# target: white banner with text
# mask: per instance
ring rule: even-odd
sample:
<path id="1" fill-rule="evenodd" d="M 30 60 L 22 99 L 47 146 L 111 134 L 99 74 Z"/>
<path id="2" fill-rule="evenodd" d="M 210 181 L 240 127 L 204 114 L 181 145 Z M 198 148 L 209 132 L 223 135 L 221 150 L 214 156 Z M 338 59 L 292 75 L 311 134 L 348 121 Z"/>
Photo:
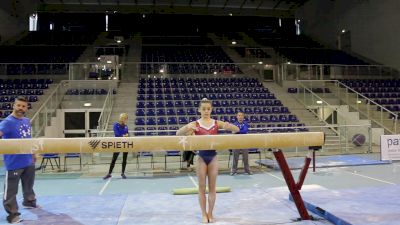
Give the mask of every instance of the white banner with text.
<path id="1" fill-rule="evenodd" d="M 400 135 L 381 135 L 381 160 L 400 160 Z"/>

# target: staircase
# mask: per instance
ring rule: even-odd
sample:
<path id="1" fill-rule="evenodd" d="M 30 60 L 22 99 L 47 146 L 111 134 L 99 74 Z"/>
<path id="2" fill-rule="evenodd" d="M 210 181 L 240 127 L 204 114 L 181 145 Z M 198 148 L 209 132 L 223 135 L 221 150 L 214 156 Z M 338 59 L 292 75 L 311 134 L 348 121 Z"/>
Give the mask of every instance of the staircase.
<path id="1" fill-rule="evenodd" d="M 277 84 L 272 82 L 264 82 L 264 86 L 268 88 L 282 103 L 284 105 L 288 108 L 290 112 L 298 117 L 299 121 L 303 123 L 307 126 L 324 126 L 327 124 L 324 122 L 319 120 L 314 114 L 314 113 L 307 109 L 296 99 L 294 94 L 289 93 L 283 88 Z M 322 147 L 321 152 L 337 151 L 341 149 L 340 141 L 340 137 L 332 129 L 328 128 L 317 127 L 315 128 L 309 128 L 310 131 L 319 132 L 325 132 L 325 143 Z"/>
<path id="2" fill-rule="evenodd" d="M 136 36 L 132 39 L 128 39 L 124 42 L 129 46 L 128 48 L 128 52 L 122 63 L 123 67 L 121 77 L 122 75 L 121 81 L 129 83 L 137 83 L 138 81 L 138 76 L 140 72 L 140 67 L 142 47 L 142 38 Z"/>
<path id="3" fill-rule="evenodd" d="M 245 64 L 247 63 L 251 63 L 244 58 L 239 55 L 233 48 L 229 47 L 230 40 L 226 39 L 220 38 L 216 35 L 213 33 L 209 33 L 208 37 L 213 40 L 214 44 L 221 47 L 223 50 L 233 61 L 239 68 L 244 74 L 255 75 L 259 75 L 260 71 L 255 69 L 249 64 Z M 255 62 L 251 62 L 252 63 L 257 63 Z"/>
<path id="4" fill-rule="evenodd" d="M 342 87 L 337 87 L 334 83 L 330 83 L 326 82 L 326 86 L 330 89 L 333 95 L 346 105 L 349 105 L 351 111 L 355 111 L 360 113 L 360 118 L 367 119 L 371 120 L 372 126 L 375 127 L 381 127 L 385 129 L 385 134 L 394 134 L 400 131 L 400 125 L 399 123 L 395 126 L 394 120 L 390 118 L 390 113 L 384 110 L 382 112 L 377 110 L 377 105 L 369 105 L 365 103 L 367 101 L 359 96 L 358 95 L 358 99 L 356 93 L 347 93 L 349 92 L 346 88 Z"/>
<path id="5" fill-rule="evenodd" d="M 27 114 L 25 115 L 29 118 L 32 118 L 39 109 L 44 103 L 51 94 L 56 88 L 58 84 L 59 83 L 48 84 L 48 89 L 44 89 L 43 91 L 43 95 L 38 96 L 38 100 L 37 102 L 33 102 L 31 103 L 32 107 L 32 109 L 28 110 Z"/>
<path id="6" fill-rule="evenodd" d="M 108 129 L 106 130 L 112 131 L 113 129 L 113 124 L 118 121 L 120 113 L 127 113 L 129 118 L 128 120 L 128 124 L 127 124 L 131 131 L 132 130 L 133 130 L 135 124 L 134 123 L 136 107 L 137 85 L 137 83 L 120 83 L 120 85 L 117 90 L 117 94 L 115 95 L 114 96 L 114 104 L 113 108 L 108 125 Z"/>

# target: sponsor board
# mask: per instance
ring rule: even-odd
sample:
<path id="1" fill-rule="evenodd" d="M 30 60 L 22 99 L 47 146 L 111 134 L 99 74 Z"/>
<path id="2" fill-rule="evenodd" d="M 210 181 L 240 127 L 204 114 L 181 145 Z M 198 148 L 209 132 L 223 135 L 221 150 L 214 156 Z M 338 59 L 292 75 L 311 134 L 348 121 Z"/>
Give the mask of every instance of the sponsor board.
<path id="1" fill-rule="evenodd" d="M 381 135 L 381 160 L 400 160 L 400 135 Z"/>

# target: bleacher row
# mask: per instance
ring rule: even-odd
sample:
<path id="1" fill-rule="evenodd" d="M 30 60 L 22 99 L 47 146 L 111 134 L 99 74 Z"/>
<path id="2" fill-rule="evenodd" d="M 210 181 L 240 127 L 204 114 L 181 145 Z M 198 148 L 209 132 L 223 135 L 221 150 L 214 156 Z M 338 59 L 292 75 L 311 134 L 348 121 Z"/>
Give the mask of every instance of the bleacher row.
<path id="1" fill-rule="evenodd" d="M 53 83 L 53 79 L 5 79 L 7 80 L 0 79 L 0 119 L 6 117 L 11 114 L 12 110 L 12 104 L 17 96 L 24 96 L 29 100 L 28 107 L 32 109 L 32 102 L 38 101 L 38 96 L 43 95 L 45 89 L 47 89 L 49 84 Z"/>
<path id="2" fill-rule="evenodd" d="M 366 97 L 371 99 L 378 104 L 382 105 L 389 110 L 395 112 L 400 112 L 400 80 L 396 79 L 375 80 L 367 79 L 365 80 L 341 80 L 341 82 L 358 92 L 362 94 Z M 381 110 L 378 106 L 377 108 L 378 111 Z"/>
<path id="3" fill-rule="evenodd" d="M 7 74 L 10 75 L 26 75 L 35 74 L 39 75 L 58 74 L 66 74 L 67 72 L 68 67 L 66 63 L 61 64 L 11 64 L 7 64 Z"/>
<path id="4" fill-rule="evenodd" d="M 330 89 L 328 88 L 311 88 L 311 91 L 315 93 L 331 93 Z M 299 89 L 298 91 L 298 88 L 290 88 L 289 86 L 288 91 L 288 93 L 298 93 Z"/>
<path id="5" fill-rule="evenodd" d="M 202 74 L 225 73 L 241 73 L 240 69 L 234 65 L 232 59 L 225 53 L 221 47 L 217 46 L 161 46 L 143 46 L 141 61 L 145 63 L 141 63 L 141 74 L 157 74 L 161 71 L 170 74 Z M 168 65 L 164 64 L 168 62 Z"/>
<path id="6" fill-rule="evenodd" d="M 230 63 L 228 64 L 217 64 L 209 63 L 205 64 L 197 63 L 193 64 L 193 63 L 188 64 L 180 63 L 168 63 L 168 65 L 164 64 L 150 63 L 141 63 L 141 74 L 158 74 L 162 73 L 173 74 L 227 74 L 242 74 L 242 73 L 238 66 Z"/>
<path id="7" fill-rule="evenodd" d="M 53 80 L 51 79 L 4 79 L 6 80 L 0 79 L 0 85 L 3 84 L 11 85 L 12 84 L 16 85 L 17 84 L 31 84 L 29 85 L 38 84 L 43 84 L 41 85 L 48 84 L 52 84 L 53 82 Z"/>
<path id="8" fill-rule="evenodd" d="M 108 91 L 104 89 L 68 89 L 66 93 L 66 95 L 107 95 Z"/>
<path id="9" fill-rule="evenodd" d="M 6 66 L 6 75 L 21 75 L 37 74 L 39 75 L 44 74 L 66 74 L 68 69 L 68 64 L 76 61 L 86 47 L 81 46 L 0 46 L 0 52 L 3 52 L 0 56 L 0 63 Z"/>
<path id="10" fill-rule="evenodd" d="M 239 111 L 246 113 L 246 119 L 251 125 L 251 127 L 295 127 L 305 125 L 299 122 L 296 116 L 291 114 L 287 107 L 283 106 L 280 100 L 276 99 L 274 94 L 269 92 L 256 78 L 170 78 L 145 79 L 143 78 L 139 80 L 137 102 L 136 117 L 135 121 L 136 131 L 156 130 L 173 130 L 179 128 L 175 125 L 182 125 L 198 119 L 199 115 L 197 109 L 199 102 L 202 98 L 207 98 L 213 100 L 213 118 L 225 121 L 234 122 L 236 118 L 235 114 Z M 295 131 L 297 129 L 287 129 L 286 132 Z"/>
<path id="11" fill-rule="evenodd" d="M 399 87 L 400 85 L 400 79 L 361 79 L 363 80 L 357 79 L 344 79 L 339 81 L 341 82 L 348 86 L 353 88 L 356 87 Z"/>

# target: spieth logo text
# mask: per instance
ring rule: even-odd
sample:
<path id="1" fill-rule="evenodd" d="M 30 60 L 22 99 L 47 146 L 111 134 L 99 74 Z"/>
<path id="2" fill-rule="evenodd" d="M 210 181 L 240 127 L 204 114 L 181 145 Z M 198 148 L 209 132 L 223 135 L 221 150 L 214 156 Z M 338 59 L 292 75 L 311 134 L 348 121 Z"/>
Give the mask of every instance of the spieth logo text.
<path id="1" fill-rule="evenodd" d="M 125 141 L 106 141 L 96 140 L 92 140 L 87 144 L 94 150 L 98 147 L 102 149 L 122 149 L 133 148 L 133 142 Z"/>

